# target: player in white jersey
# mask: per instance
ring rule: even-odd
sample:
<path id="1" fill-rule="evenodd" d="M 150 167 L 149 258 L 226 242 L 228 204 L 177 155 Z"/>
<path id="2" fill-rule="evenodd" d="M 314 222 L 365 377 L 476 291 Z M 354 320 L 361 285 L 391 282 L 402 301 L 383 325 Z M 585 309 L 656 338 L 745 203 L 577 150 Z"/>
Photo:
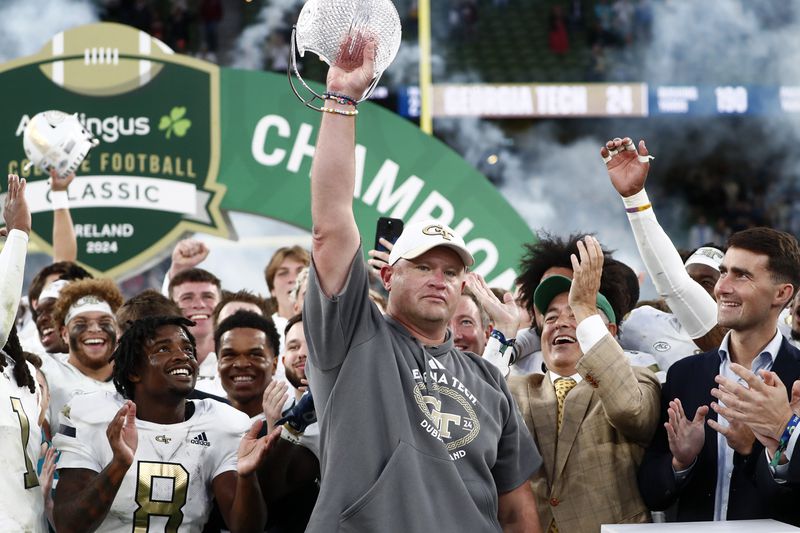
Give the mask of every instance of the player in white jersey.
<path id="1" fill-rule="evenodd" d="M 58 414 L 73 396 L 102 390 L 114 392 L 115 388 L 111 380 L 113 365 L 111 358 L 118 335 L 115 313 L 124 300 L 113 281 L 105 279 L 84 279 L 71 282 L 61 289 L 53 311 L 53 319 L 64 341 L 69 346 L 69 354 L 66 362 L 52 357 L 43 358 L 42 371 L 46 377 L 51 390 L 51 401 L 47 417 L 53 434 L 58 429 Z"/>
<path id="2" fill-rule="evenodd" d="M 692 339 L 674 315 L 648 305 L 643 305 L 633 310 L 622 324 L 619 340 L 621 345 L 627 350 L 648 350 L 655 358 L 660 369 L 666 371 L 676 361 L 690 355 L 703 352 L 694 343 Z"/>
<path id="3" fill-rule="evenodd" d="M 28 235 L 31 228 L 31 217 L 24 195 L 26 182 L 15 175 L 8 175 L 8 187 L 3 214 L 6 226 L 1 232 L 7 239 L 0 255 L 0 346 L 4 346 L 0 356 L 0 464 L 0 531 L 45 531 L 44 509 L 42 493 L 35 468 L 40 454 L 41 430 L 37 423 L 39 411 L 37 383 L 33 377 L 34 370 L 25 360 L 14 326 L 14 322 L 21 295 Z"/>
<path id="4" fill-rule="evenodd" d="M 25 360 L 17 337 L 13 333 L 4 350 L 0 353 L 2 372 L 0 379 L 0 441 L 2 445 L 0 452 L 0 531 L 46 531 L 43 498 L 39 480 L 37 476 L 36 466 L 41 454 L 41 428 L 36 421 L 40 409 L 38 386 L 32 383 L 18 384 L 15 374 L 16 365 L 25 365 L 31 375 L 35 375 L 35 368 Z M 7 352 L 18 355 L 14 357 Z"/>
<path id="5" fill-rule="evenodd" d="M 59 464 L 60 481 L 57 489 L 54 515 L 58 531 L 148 531 L 199 532 L 203 529 L 215 497 L 230 531 L 262 531 L 266 520 L 266 512 L 255 472 L 279 435 L 277 431 L 258 439 L 261 421 L 250 427 L 247 415 L 213 400 L 189 401 L 185 399 L 193 391 L 198 371 L 194 341 L 187 327 L 193 323 L 182 317 L 152 317 L 136 321 L 123 335 L 114 354 L 114 382 L 120 394 L 98 393 L 74 397 L 63 416 L 55 441 L 62 454 Z"/>
<path id="6" fill-rule="evenodd" d="M 692 336 L 675 314 L 663 311 L 647 304 L 633 310 L 622 324 L 620 334 L 620 344 L 627 350 L 637 350 L 649 352 L 654 355 L 662 371 L 667 371 L 673 363 L 687 356 L 704 352 L 695 343 Z M 713 288 L 720 275 L 719 266 L 724 255 L 723 250 L 705 245 L 693 252 L 684 264 L 686 276 L 695 282 L 713 297 Z"/>

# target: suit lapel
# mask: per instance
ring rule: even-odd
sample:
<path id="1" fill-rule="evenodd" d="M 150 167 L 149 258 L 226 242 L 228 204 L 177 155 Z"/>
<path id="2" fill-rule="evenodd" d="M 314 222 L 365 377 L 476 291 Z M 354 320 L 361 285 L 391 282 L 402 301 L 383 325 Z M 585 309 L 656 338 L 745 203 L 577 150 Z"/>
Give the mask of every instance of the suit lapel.
<path id="1" fill-rule="evenodd" d="M 533 420 L 540 453 L 547 469 L 547 479 L 552 480 L 552 469 L 555 462 L 556 437 L 556 398 L 553 385 L 548 374 L 536 385 L 528 381 L 531 415 Z"/>
<path id="2" fill-rule="evenodd" d="M 568 393 L 565 401 L 563 418 L 561 430 L 557 437 L 555 472 L 553 479 L 558 478 L 563 470 L 578 432 L 585 417 L 595 391 L 587 381 L 583 380 Z"/>

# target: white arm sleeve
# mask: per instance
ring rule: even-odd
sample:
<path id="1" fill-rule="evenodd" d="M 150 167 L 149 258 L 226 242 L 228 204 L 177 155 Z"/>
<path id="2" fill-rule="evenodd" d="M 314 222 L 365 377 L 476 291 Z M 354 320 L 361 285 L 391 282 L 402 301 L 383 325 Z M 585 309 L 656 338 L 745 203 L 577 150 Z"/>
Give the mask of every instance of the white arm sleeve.
<path id="1" fill-rule="evenodd" d="M 509 347 L 505 350 L 505 354 L 501 353 L 501 345 L 500 341 L 493 337 L 490 337 L 487 342 L 482 357 L 487 361 L 499 369 L 504 377 L 507 377 L 510 371 L 510 360 L 513 348 Z"/>
<path id="2" fill-rule="evenodd" d="M 28 235 L 23 231 L 13 228 L 9 233 L 0 255 L 0 348 L 5 346 L 15 319 L 21 296 L 26 255 L 27 251 Z"/>
<path id="3" fill-rule="evenodd" d="M 166 296 L 166 297 L 171 299 L 169 291 L 169 286 L 171 279 L 169 273 L 169 269 L 165 274 L 164 281 L 163 279 L 161 290 L 162 295 Z"/>
<path id="4" fill-rule="evenodd" d="M 641 257 L 658 293 L 666 302 L 680 323 L 685 328 L 692 339 L 700 338 L 709 332 L 717 323 L 717 311 L 715 301 L 702 287 L 689 276 L 677 250 L 667 235 L 660 226 L 652 208 L 641 211 L 627 213 Z M 640 206 L 650 203 L 644 189 L 635 195 L 623 199 L 626 208 Z"/>

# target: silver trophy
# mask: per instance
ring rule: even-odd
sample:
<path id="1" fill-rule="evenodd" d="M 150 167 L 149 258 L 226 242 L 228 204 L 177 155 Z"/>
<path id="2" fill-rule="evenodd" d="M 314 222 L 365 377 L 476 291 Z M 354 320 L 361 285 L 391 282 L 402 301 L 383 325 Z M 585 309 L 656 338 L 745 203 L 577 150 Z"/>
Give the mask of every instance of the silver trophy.
<path id="1" fill-rule="evenodd" d="M 324 97 L 309 87 L 300 75 L 297 65 L 297 52 L 303 58 L 306 51 L 313 52 L 329 65 L 336 65 L 349 70 L 346 58 L 359 58 L 366 43 L 371 40 L 375 42 L 376 50 L 374 79 L 358 103 L 368 98 L 375 88 L 382 74 L 395 58 L 401 41 L 401 26 L 398 13 L 391 0 L 308 0 L 304 5 L 292 33 L 289 65 L 287 72 L 293 93 L 307 106 L 319 111 L 320 107 L 312 105 L 316 99 L 324 101 Z M 292 73 L 311 95 L 307 99 L 300 95 L 293 82 Z"/>

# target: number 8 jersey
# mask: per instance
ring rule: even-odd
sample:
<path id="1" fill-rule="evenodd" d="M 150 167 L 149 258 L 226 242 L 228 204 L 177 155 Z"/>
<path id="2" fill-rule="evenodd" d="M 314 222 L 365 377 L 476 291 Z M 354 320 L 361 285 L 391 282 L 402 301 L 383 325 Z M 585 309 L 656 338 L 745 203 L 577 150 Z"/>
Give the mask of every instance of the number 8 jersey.
<path id="1" fill-rule="evenodd" d="M 144 532 L 200 532 L 207 521 L 213 497 L 212 482 L 215 477 L 227 471 L 236 470 L 237 453 L 241 438 L 250 426 L 249 418 L 242 412 L 214 400 L 193 401 L 196 410 L 189 419 L 177 424 L 157 424 L 137 419 L 138 445 L 133 463 L 127 473 L 107 515 L 97 532 L 125 531 Z M 58 468 L 82 468 L 100 472 L 112 459 L 112 451 L 106 435 L 108 425 L 125 401 L 118 393 L 97 392 L 74 397 L 61 415 L 61 422 L 53 443 L 61 452 Z"/>
<path id="2" fill-rule="evenodd" d="M 0 376 L 0 531 L 46 531 L 43 507 L 43 497 L 36 470 L 36 465 L 41 453 L 41 429 L 38 425 L 39 409 L 38 393 L 32 393 L 27 387 L 20 387 L 13 376 L 14 361 L 0 350 L 0 356 L 6 359 L 6 365 Z M 35 376 L 36 369 L 29 364 L 30 374 Z"/>

